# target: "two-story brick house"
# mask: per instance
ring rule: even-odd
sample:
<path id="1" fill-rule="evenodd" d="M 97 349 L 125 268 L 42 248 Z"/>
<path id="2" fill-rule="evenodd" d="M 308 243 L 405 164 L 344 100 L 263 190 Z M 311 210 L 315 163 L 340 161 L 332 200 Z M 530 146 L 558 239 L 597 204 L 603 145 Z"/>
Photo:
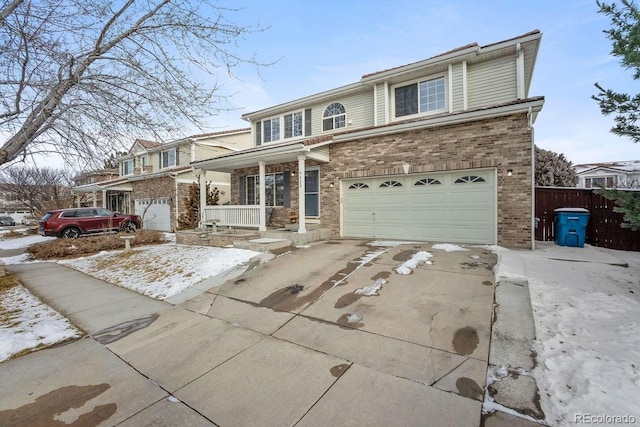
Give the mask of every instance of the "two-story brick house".
<path id="1" fill-rule="evenodd" d="M 120 165 L 115 178 L 74 187 L 72 191 L 79 196 L 90 192 L 95 204 L 123 213 L 134 213 L 143 217 L 143 228 L 165 231 L 174 231 L 177 227 L 178 216 L 184 211 L 189 186 L 200 178 L 189 164 L 200 159 L 215 157 L 239 151 L 250 147 L 250 128 L 196 135 L 166 143 L 138 139 L 134 142 L 126 155 L 116 158 Z M 204 181 L 221 190 L 220 203 L 228 203 L 230 199 L 230 175 L 223 172 L 207 171 L 203 176 Z"/>
<path id="2" fill-rule="evenodd" d="M 331 229 L 333 236 L 492 244 L 529 248 L 533 246 L 533 124 L 545 98 L 528 96 L 542 33 L 536 30 L 520 36 L 484 46 L 473 43 L 421 61 L 362 76 L 358 82 L 243 115 L 251 125 L 253 148 L 193 163 L 194 168 L 232 173 L 231 209 L 254 209 L 258 214 L 247 224 L 265 231 L 270 210 L 276 222 L 286 222 L 293 211 L 299 218 L 298 233 L 305 233 L 309 224 L 314 222 Z"/>

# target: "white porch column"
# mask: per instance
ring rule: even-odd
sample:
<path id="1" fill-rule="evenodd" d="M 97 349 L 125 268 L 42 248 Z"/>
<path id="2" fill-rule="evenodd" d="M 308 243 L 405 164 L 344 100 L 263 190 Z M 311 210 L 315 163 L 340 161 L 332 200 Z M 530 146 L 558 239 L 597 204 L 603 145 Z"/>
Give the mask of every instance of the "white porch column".
<path id="1" fill-rule="evenodd" d="M 75 195 L 76 201 L 76 207 L 80 208 L 81 206 L 81 196 L 78 194 Z"/>
<path id="2" fill-rule="evenodd" d="M 107 190 L 102 190 L 102 207 L 105 208 L 107 207 Z"/>
<path id="3" fill-rule="evenodd" d="M 199 211 L 200 217 L 200 226 L 205 220 L 205 209 L 207 201 L 206 182 L 206 176 L 204 170 L 196 170 L 196 174 L 199 174 L 199 181 L 200 213 Z"/>
<path id="4" fill-rule="evenodd" d="M 96 191 L 92 191 L 93 205 L 91 206 L 96 207 L 97 207 L 97 193 Z"/>
<path id="5" fill-rule="evenodd" d="M 305 203 L 305 155 L 299 155 L 298 159 L 299 193 L 299 199 L 298 203 L 299 207 L 298 220 L 299 225 L 298 229 L 298 233 L 302 234 L 306 232 L 306 221 L 305 214 L 306 210 Z"/>
<path id="6" fill-rule="evenodd" d="M 259 161 L 259 184 L 260 216 L 260 220 L 259 231 L 266 231 L 266 194 L 265 161 Z"/>

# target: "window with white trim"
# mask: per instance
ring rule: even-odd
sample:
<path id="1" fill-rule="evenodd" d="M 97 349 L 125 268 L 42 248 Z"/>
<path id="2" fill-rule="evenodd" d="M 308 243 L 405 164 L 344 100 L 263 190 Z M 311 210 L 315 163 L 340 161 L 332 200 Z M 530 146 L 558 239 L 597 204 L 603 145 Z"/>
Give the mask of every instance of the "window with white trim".
<path id="1" fill-rule="evenodd" d="M 265 202 L 266 206 L 284 206 L 285 197 L 284 194 L 285 188 L 284 173 L 265 174 Z M 259 175 L 254 175 L 250 176 L 246 176 L 246 205 L 258 205 L 260 202 L 260 179 Z"/>
<path id="2" fill-rule="evenodd" d="M 303 111 L 299 111 L 294 113 L 284 115 L 284 139 L 295 137 L 303 136 Z"/>
<path id="3" fill-rule="evenodd" d="M 394 97 L 395 117 L 402 117 L 412 115 L 422 114 L 444 110 L 446 106 L 445 87 L 445 76 L 420 81 L 407 85 L 394 88 Z"/>
<path id="4" fill-rule="evenodd" d="M 280 139 L 280 117 L 269 119 L 263 121 L 263 128 L 264 142 L 269 142 L 276 141 Z"/>
<path id="5" fill-rule="evenodd" d="M 346 111 L 344 106 L 340 103 L 334 102 L 327 107 L 324 112 L 323 117 L 323 131 L 332 130 L 345 127 L 346 123 Z"/>
<path id="6" fill-rule="evenodd" d="M 133 159 L 129 159 L 122 162 L 121 173 L 122 176 L 131 175 L 134 173 L 134 161 Z"/>
<path id="7" fill-rule="evenodd" d="M 593 177 L 585 178 L 585 188 L 614 188 L 616 185 L 616 176 L 602 176 L 600 177 Z"/>
<path id="8" fill-rule="evenodd" d="M 143 169 L 147 166 L 148 162 L 148 157 L 147 155 L 143 155 L 139 157 L 139 163 L 141 168 Z"/>
<path id="9" fill-rule="evenodd" d="M 293 138 L 298 138 L 311 135 L 311 119 L 312 121 L 311 109 L 305 109 L 292 112 L 260 121 L 256 122 L 254 127 L 255 145 L 259 146 L 265 143 L 276 142 Z"/>
<path id="10" fill-rule="evenodd" d="M 160 162 L 161 168 L 165 168 L 174 167 L 177 165 L 177 149 L 174 148 L 166 151 L 162 151 L 160 154 Z"/>

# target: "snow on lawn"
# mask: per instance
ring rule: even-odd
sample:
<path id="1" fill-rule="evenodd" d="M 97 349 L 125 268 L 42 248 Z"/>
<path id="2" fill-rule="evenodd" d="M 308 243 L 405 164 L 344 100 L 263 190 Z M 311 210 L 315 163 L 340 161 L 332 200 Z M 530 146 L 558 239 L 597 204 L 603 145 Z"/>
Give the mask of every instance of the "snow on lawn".
<path id="1" fill-rule="evenodd" d="M 528 279 L 536 332 L 534 349 L 537 353 L 537 366 L 532 372 L 540 390 L 542 408 L 550 426 L 573 424 L 590 416 L 614 417 L 627 415 L 640 422 L 640 264 L 640 253 L 617 251 L 599 248 L 575 248 L 574 251 L 600 251 L 605 256 L 621 259 L 628 263 L 629 268 L 598 262 L 574 262 L 557 260 L 563 256 L 557 249 L 549 248 L 542 251 L 519 251 L 497 250 L 500 260 L 496 270 L 497 279 L 523 277 Z"/>
<path id="2" fill-rule="evenodd" d="M 174 295 L 203 280 L 245 263 L 261 253 L 243 249 L 206 247 L 166 244 L 134 248 L 130 252 L 118 251 L 102 252 L 92 256 L 69 260 L 63 260 L 59 262 L 95 277 L 157 299 L 163 300 Z"/>
<path id="3" fill-rule="evenodd" d="M 81 337 L 82 333 L 71 324 L 68 320 L 41 301 L 20 284 L 0 292 L 0 338 L 0 362 L 24 351 L 61 342 L 71 338 Z"/>
<path id="4" fill-rule="evenodd" d="M 5 250 L 18 249 L 25 248 L 33 244 L 56 239 L 53 237 L 46 237 L 38 235 L 29 235 L 29 236 L 13 238 L 5 239 L 0 241 L 0 250 Z"/>

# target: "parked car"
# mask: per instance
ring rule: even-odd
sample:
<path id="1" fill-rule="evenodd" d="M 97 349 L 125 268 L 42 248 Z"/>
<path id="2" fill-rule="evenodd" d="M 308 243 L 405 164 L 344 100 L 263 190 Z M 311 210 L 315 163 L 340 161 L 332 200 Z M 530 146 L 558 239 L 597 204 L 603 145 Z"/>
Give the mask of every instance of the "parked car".
<path id="1" fill-rule="evenodd" d="M 23 225 L 30 226 L 37 225 L 39 221 L 38 220 L 38 219 L 32 216 L 26 216 L 21 219 L 21 224 Z"/>
<path id="2" fill-rule="evenodd" d="M 76 238 L 84 234 L 112 232 L 122 231 L 129 232 L 133 232 L 137 229 L 141 228 L 142 222 L 140 216 L 134 215 L 119 214 L 104 208 L 71 208 L 69 209 L 60 209 L 47 212 L 39 221 L 39 234 L 45 236 L 51 236 L 69 238 Z"/>
<path id="3" fill-rule="evenodd" d="M 8 216 L 0 216 L 0 226 L 15 226 L 15 221 L 12 217 Z"/>

